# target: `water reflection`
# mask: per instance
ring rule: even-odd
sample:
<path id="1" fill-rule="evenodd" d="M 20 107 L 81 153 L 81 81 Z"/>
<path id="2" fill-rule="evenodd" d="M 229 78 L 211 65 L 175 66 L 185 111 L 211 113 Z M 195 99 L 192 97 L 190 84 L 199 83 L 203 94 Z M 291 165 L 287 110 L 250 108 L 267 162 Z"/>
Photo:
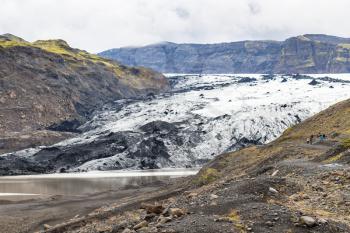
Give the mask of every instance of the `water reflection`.
<path id="1" fill-rule="evenodd" d="M 128 187 L 136 187 L 147 184 L 158 182 L 163 182 L 175 177 L 185 176 L 195 174 L 197 171 L 181 170 L 177 171 L 171 170 L 173 171 L 157 171 L 149 173 L 141 172 L 107 172 L 71 174 L 58 174 L 50 175 L 28 176 L 6 177 L 0 178 L 0 193 L 11 193 L 34 194 L 61 195 L 81 195 L 120 189 Z"/>

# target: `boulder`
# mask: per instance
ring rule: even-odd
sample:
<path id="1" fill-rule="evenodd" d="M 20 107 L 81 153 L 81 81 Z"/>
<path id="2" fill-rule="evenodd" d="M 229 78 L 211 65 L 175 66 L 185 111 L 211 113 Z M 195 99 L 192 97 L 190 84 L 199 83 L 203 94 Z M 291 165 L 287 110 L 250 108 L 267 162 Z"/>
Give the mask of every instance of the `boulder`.
<path id="1" fill-rule="evenodd" d="M 170 215 L 174 216 L 175 217 L 180 217 L 184 215 L 185 215 L 185 211 L 183 209 L 177 208 L 170 208 L 169 211 Z"/>
<path id="2" fill-rule="evenodd" d="M 141 204 L 141 208 L 146 210 L 148 214 L 149 213 L 160 214 L 164 211 L 165 208 L 160 204 L 153 204 L 155 205 L 151 204 L 143 203 Z"/>
<path id="3" fill-rule="evenodd" d="M 305 225 L 309 227 L 312 227 L 316 225 L 316 220 L 313 218 L 309 216 L 304 216 L 300 217 L 300 223 Z"/>

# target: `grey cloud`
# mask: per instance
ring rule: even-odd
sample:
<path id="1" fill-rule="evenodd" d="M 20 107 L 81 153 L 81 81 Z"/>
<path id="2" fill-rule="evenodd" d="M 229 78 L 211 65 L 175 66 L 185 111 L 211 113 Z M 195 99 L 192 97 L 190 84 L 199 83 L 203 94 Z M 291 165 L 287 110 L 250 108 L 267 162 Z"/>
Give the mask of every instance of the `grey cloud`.
<path id="1" fill-rule="evenodd" d="M 250 12 L 255 15 L 255 14 L 259 14 L 261 10 L 261 7 L 259 3 L 257 2 L 249 2 L 248 5 Z"/>
<path id="2" fill-rule="evenodd" d="M 39 39 L 60 38 L 67 40 L 72 46 L 77 47 L 93 52 L 98 52 L 109 48 L 133 45 L 142 45 L 162 41 L 208 43 L 243 40 L 248 39 L 275 39 L 280 40 L 290 36 L 308 33 L 325 33 L 348 37 L 350 30 L 350 24 L 346 24 L 350 7 L 350 0 L 209 0 L 79 0 L 1 0 L 0 17 L 0 34 L 8 32 L 22 37 L 27 40 L 31 41 Z"/>
<path id="3" fill-rule="evenodd" d="M 181 18 L 185 19 L 189 17 L 190 15 L 190 14 L 186 9 L 179 7 L 180 8 L 176 8 L 175 11 L 177 15 Z"/>

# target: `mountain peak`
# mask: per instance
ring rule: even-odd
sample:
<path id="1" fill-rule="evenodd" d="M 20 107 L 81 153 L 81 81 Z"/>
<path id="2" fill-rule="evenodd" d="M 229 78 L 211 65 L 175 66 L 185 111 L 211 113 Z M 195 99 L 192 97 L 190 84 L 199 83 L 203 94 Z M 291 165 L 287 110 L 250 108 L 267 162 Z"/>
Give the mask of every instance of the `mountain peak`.
<path id="1" fill-rule="evenodd" d="M 325 43 L 336 44 L 345 44 L 350 43 L 350 38 L 346 38 L 335 36 L 324 34 L 306 34 L 302 36 L 311 40 L 318 41 Z"/>
<path id="2" fill-rule="evenodd" d="M 47 45 L 53 46 L 53 45 L 55 46 L 70 47 L 68 43 L 65 41 L 61 39 L 50 39 L 48 40 L 38 40 L 33 43 L 33 44 L 38 45 L 45 45 L 49 46 Z"/>
<path id="3" fill-rule="evenodd" d="M 28 42 L 23 39 L 19 37 L 9 33 L 5 33 L 7 34 L 0 35 L 0 41 L 8 41 L 23 42 Z"/>
<path id="4" fill-rule="evenodd" d="M 48 40 L 38 40 L 32 43 L 33 46 L 38 47 L 47 51 L 58 54 L 63 54 L 72 56 L 76 56 L 79 52 L 83 52 L 82 50 L 76 49 L 71 47 L 65 40 L 59 39 L 50 39 Z"/>

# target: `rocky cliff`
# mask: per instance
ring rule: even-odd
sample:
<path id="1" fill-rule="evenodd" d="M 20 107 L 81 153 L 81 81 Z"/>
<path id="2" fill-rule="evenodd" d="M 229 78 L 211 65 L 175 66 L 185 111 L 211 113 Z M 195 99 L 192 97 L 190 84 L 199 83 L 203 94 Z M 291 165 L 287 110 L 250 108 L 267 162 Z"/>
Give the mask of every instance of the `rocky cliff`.
<path id="1" fill-rule="evenodd" d="M 95 109 L 107 102 L 122 98 L 135 97 L 139 98 L 150 93 L 156 93 L 168 88 L 168 83 L 165 77 L 161 74 L 145 68 L 131 68 L 86 52 L 82 50 L 72 48 L 63 40 L 44 40 L 31 43 L 10 34 L 0 35 L 0 153 L 17 149 L 43 144 L 49 144 L 70 136 L 76 129 L 89 115 Z"/>
<path id="2" fill-rule="evenodd" d="M 141 47 L 128 47 L 108 50 L 100 53 L 101 56 L 113 59 L 127 65 L 133 65 L 149 67 L 161 72 L 174 73 L 343 73 L 350 72 L 350 39 L 325 35 L 312 34 L 289 38 L 284 41 L 245 41 L 228 43 L 210 44 L 177 44 L 168 42 Z"/>

